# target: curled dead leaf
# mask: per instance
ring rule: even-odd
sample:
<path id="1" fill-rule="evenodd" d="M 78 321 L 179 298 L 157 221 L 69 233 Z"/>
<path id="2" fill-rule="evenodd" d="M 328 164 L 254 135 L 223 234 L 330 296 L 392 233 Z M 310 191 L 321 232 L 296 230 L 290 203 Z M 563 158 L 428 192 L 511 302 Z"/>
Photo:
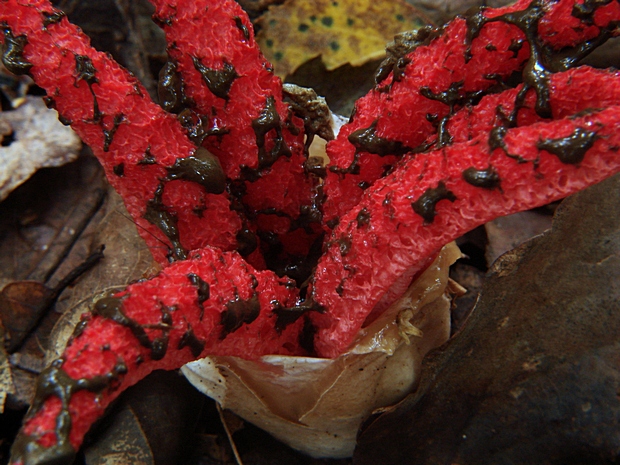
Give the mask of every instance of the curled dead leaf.
<path id="1" fill-rule="evenodd" d="M 357 430 L 362 422 L 374 409 L 391 405 L 399 401 L 412 390 L 417 383 L 422 357 L 432 349 L 444 343 L 450 335 L 450 301 L 444 294 L 447 285 L 449 265 L 461 256 L 455 245 L 447 245 L 438 258 L 411 287 L 407 294 L 386 311 L 385 315 L 363 330 L 351 350 L 335 360 L 303 357 L 267 356 L 257 361 L 249 361 L 231 357 L 210 357 L 190 363 L 181 370 L 194 386 L 246 420 L 258 426 L 292 447 L 315 457 L 348 458 L 353 452 Z M 423 331 L 423 337 L 412 338 L 408 345 L 401 337 L 398 316 L 406 308 L 412 317 L 406 322 Z"/>

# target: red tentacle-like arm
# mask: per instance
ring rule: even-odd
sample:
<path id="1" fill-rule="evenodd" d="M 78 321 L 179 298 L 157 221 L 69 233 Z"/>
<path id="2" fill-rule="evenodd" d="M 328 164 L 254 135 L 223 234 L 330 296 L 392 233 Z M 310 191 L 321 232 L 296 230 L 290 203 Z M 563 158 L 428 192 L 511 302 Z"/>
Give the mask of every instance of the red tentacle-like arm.
<path id="1" fill-rule="evenodd" d="M 28 64 L 28 70 L 35 80 L 48 94 L 47 101 L 92 149 L 103 165 L 110 182 L 123 198 L 129 211 L 156 259 L 162 263 L 186 257 L 187 251 L 206 245 L 213 245 L 229 251 L 237 247 L 236 235 L 242 224 L 238 214 L 231 209 L 226 187 L 225 174 L 216 158 L 196 149 L 175 117 L 167 113 L 152 101 L 140 83 L 107 55 L 91 48 L 87 37 L 46 1 L 16 2 L 0 2 L 5 33 L 5 45 Z M 194 224 L 200 226 L 187 231 L 184 224 L 178 224 L 176 216 L 177 210 L 200 212 L 193 214 Z M 188 179 L 189 167 L 194 169 L 193 179 Z"/>
<path id="2" fill-rule="evenodd" d="M 620 3 L 612 1 L 592 2 L 522 0 L 505 9 L 487 9 L 416 37 L 411 49 L 380 75 L 378 87 L 358 103 L 355 117 L 329 149 L 332 160 L 326 185 L 326 229 L 332 231 L 302 301 L 296 282 L 256 268 L 265 266 L 261 247 L 248 247 L 248 234 L 277 236 L 286 250 L 301 229 L 306 243 L 318 236 L 313 223 L 299 224 L 309 207 L 316 208 L 315 183 L 304 168 L 302 124 L 282 101 L 281 86 L 256 48 L 248 19 L 234 1 L 156 2 L 156 17 L 169 37 L 171 60 L 168 83 L 180 76 L 180 102 L 164 99 L 166 110 L 181 110 L 183 124 L 151 101 L 139 83 L 108 57 L 91 49 L 85 36 L 46 1 L 0 0 L 0 24 L 4 33 L 3 62 L 12 71 L 30 73 L 66 123 L 70 123 L 100 159 L 113 186 L 120 192 L 156 258 L 167 267 L 154 279 L 129 286 L 125 291 L 99 301 L 78 327 L 62 358 L 45 371 L 38 383 L 37 396 L 13 450 L 13 463 L 69 462 L 91 424 L 120 392 L 156 368 L 174 369 L 202 355 L 219 354 L 254 358 L 266 354 L 309 354 L 333 358 L 347 349 L 361 327 L 383 309 L 444 244 L 494 217 L 538 206 L 565 196 L 620 171 L 620 76 L 615 72 L 568 68 L 584 53 L 614 33 L 620 17 Z M 211 40 L 198 49 L 183 35 L 192 29 Z M 505 77 L 523 69 L 522 84 L 506 91 Z M 313 348 L 301 345 L 304 326 L 315 332 Z M 217 41 L 213 25 L 221 26 L 225 40 Z"/>
<path id="3" fill-rule="evenodd" d="M 536 96 L 533 90 L 526 99 L 532 106 L 522 109 L 523 117 L 540 121 L 521 127 L 492 126 L 493 121 L 505 118 L 497 113 L 499 107 L 509 111 L 514 105 L 515 90 L 489 97 L 489 102 L 480 102 L 481 112 L 464 109 L 465 116 L 456 115 L 452 130 L 460 129 L 462 141 L 428 153 L 404 157 L 391 174 L 369 187 L 360 202 L 342 217 L 327 243 L 327 250 L 319 261 L 314 278 L 313 299 L 330 311 L 311 315 L 316 326 L 315 349 L 324 356 L 336 356 L 346 349 L 371 313 L 386 308 L 382 300 L 401 275 L 412 276 L 426 266 L 426 260 L 438 251 L 441 246 L 493 218 L 543 205 L 571 194 L 620 171 L 620 74 L 584 68 L 554 75 L 551 86 L 553 112 L 566 117 L 552 121 L 541 119 L 535 113 Z M 590 107 L 594 82 L 601 86 L 601 103 L 605 109 Z M 482 131 L 474 131 L 474 123 L 484 127 Z"/>
<path id="4" fill-rule="evenodd" d="M 251 23 L 239 5 L 234 2 L 197 1 L 193 2 L 151 0 L 156 8 L 154 17 L 166 33 L 170 61 L 164 71 L 169 82 L 176 82 L 176 87 L 164 93 L 164 106 L 182 108 L 185 101 L 193 117 L 209 127 L 218 129 L 204 135 L 201 143 L 219 158 L 227 176 L 235 181 L 237 200 L 254 224 L 253 233 L 258 235 L 273 234 L 280 239 L 276 247 L 282 247 L 284 253 L 290 254 L 299 249 L 308 251 L 321 230 L 314 200 L 317 179 L 306 169 L 304 122 L 292 113 L 291 108 L 283 100 L 282 82 L 272 71 L 271 66 L 262 55 L 255 40 Z M 263 240 L 263 248 L 268 260 L 272 254 Z M 291 249 L 291 234 L 297 243 Z"/>
<path id="5" fill-rule="evenodd" d="M 511 75 L 525 71 L 524 79 L 540 93 L 544 93 L 544 79 L 538 79 L 531 71 L 538 70 L 542 78 L 548 73 L 564 70 L 617 31 L 620 6 L 616 1 L 580 4 L 573 0 L 545 1 L 521 0 L 508 7 L 495 9 L 481 9 L 467 18 L 455 18 L 439 33 L 434 29 L 424 29 L 400 40 L 401 55 L 385 62 L 376 75 L 377 87 L 356 102 L 356 110 L 349 123 L 343 127 L 335 140 L 329 143 L 327 151 L 331 161 L 325 185 L 324 221 L 330 229 L 337 223 L 338 218 L 359 202 L 365 189 L 381 176 L 405 153 L 425 151 L 434 146 L 449 144 L 452 136 L 445 126 L 451 115 L 460 108 L 474 104 L 486 93 L 496 92 Z M 548 110 L 544 105 L 537 108 L 542 114 Z"/>
<path id="6" fill-rule="evenodd" d="M 269 271 L 255 271 L 236 252 L 224 253 L 216 249 L 206 248 L 189 259 L 174 263 L 150 280 L 134 284 L 118 294 L 100 300 L 95 304 L 92 314 L 84 315 L 62 357 L 43 372 L 38 379 L 35 398 L 20 436 L 13 447 L 12 460 L 16 463 L 45 463 L 53 456 L 56 463 L 70 462 L 89 428 L 104 412 L 106 407 L 124 390 L 157 369 L 177 369 L 186 363 L 207 354 L 238 355 L 242 352 L 257 357 L 267 354 L 303 354 L 298 341 L 302 320 L 280 331 L 277 310 L 296 304 L 295 284 L 285 278 L 279 278 Z"/>

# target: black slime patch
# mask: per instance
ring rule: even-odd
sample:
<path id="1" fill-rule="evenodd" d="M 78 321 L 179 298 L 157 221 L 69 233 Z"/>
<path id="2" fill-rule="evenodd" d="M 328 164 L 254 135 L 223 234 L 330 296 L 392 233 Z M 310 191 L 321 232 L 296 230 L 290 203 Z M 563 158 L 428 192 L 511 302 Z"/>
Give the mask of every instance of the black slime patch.
<path id="1" fill-rule="evenodd" d="M 137 162 L 137 165 L 152 165 L 157 163 L 155 158 L 153 154 L 151 153 L 150 148 L 151 147 L 148 147 L 145 152 L 143 158 Z"/>
<path id="2" fill-rule="evenodd" d="M 192 57 L 195 69 L 200 73 L 208 88 L 214 95 L 225 100 L 229 100 L 229 91 L 235 79 L 239 77 L 234 68 L 230 63 L 224 61 L 222 69 L 217 70 L 204 66 L 197 57 Z"/>
<path id="3" fill-rule="evenodd" d="M 501 180 L 496 170 L 491 165 L 489 167 L 483 170 L 479 170 L 473 167 L 468 168 L 463 171 L 463 177 L 466 182 L 474 186 L 489 189 L 499 188 Z"/>
<path id="4" fill-rule="evenodd" d="M 112 142 L 113 142 L 114 136 L 118 128 L 124 119 L 124 114 L 118 114 L 114 116 L 112 128 L 108 130 L 103 128 L 104 140 L 103 151 L 107 153 Z"/>
<path id="5" fill-rule="evenodd" d="M 597 138 L 596 132 L 586 130 L 582 128 L 576 128 L 570 135 L 565 137 L 552 139 L 546 139 L 538 141 L 537 146 L 538 150 L 544 150 L 558 157 L 561 162 L 567 164 L 577 164 L 582 161 L 586 153 L 592 146 Z"/>
<path id="6" fill-rule="evenodd" d="M 457 81 L 451 83 L 446 91 L 434 92 L 427 86 L 422 86 L 419 91 L 421 95 L 428 99 L 438 101 L 448 106 L 449 110 L 448 114 L 440 119 L 437 124 L 437 140 L 436 149 L 452 144 L 452 138 L 447 129 L 447 124 L 454 112 L 457 105 L 462 106 L 467 104 L 472 105 L 476 104 L 478 100 L 482 97 L 484 91 L 467 92 L 463 93 L 461 90 L 465 81 Z M 434 119 L 439 116 L 433 115 Z"/>
<path id="7" fill-rule="evenodd" d="M 320 97 L 313 89 L 303 87 L 288 83 L 283 83 L 283 93 L 291 107 L 295 115 L 303 119 L 306 138 L 306 149 L 310 148 L 314 135 L 318 135 L 322 138 L 328 141 L 335 138 L 332 126 L 332 119 L 331 112 L 324 98 Z M 291 129 L 297 129 L 294 125 Z"/>
<path id="8" fill-rule="evenodd" d="M 249 299 L 245 300 L 238 298 L 226 304 L 226 310 L 221 313 L 221 318 L 220 323 L 222 327 L 222 331 L 220 335 L 221 340 L 225 339 L 229 334 L 234 332 L 240 328 L 243 324 L 250 324 L 260 315 L 260 304 L 256 293 Z"/>
<path id="9" fill-rule="evenodd" d="M 168 335 L 172 321 L 169 314 L 170 310 L 162 306 L 162 322 L 160 326 L 153 328 L 162 330 L 162 336 L 150 340 L 145 330 L 145 326 L 138 323 L 124 314 L 122 300 L 115 297 L 107 297 L 101 299 L 96 302 L 93 308 L 93 313 L 107 319 L 111 320 L 120 325 L 129 328 L 131 332 L 141 345 L 151 351 L 151 358 L 154 360 L 161 360 L 165 355 L 167 349 L 168 339 Z"/>
<path id="10" fill-rule="evenodd" d="M 508 150 L 505 143 L 504 139 L 508 131 L 508 127 L 503 125 L 494 127 L 489 133 L 488 143 L 490 150 L 493 151 L 498 148 L 502 150 L 508 157 L 513 159 L 520 163 L 525 163 L 528 161 L 526 159 L 517 154 L 511 154 Z"/>
<path id="11" fill-rule="evenodd" d="M 202 320 L 204 312 L 204 308 L 203 303 L 210 298 L 210 288 L 209 284 L 196 274 L 190 272 L 187 276 L 192 285 L 194 285 L 197 289 L 197 302 L 200 308 L 200 320 Z"/>
<path id="12" fill-rule="evenodd" d="M 393 78 L 391 83 L 378 90 L 381 91 L 389 91 L 394 83 L 400 81 L 404 75 L 406 67 L 411 61 L 406 55 L 410 54 L 418 47 L 422 45 L 427 45 L 442 32 L 440 28 L 429 26 L 424 26 L 415 31 L 409 31 L 398 34 L 394 38 L 394 42 L 389 44 L 386 49 L 386 57 L 379 66 L 374 76 L 375 84 L 378 85 L 388 77 L 392 72 Z"/>
<path id="13" fill-rule="evenodd" d="M 597 9 L 600 7 L 611 3 L 614 0 L 584 0 L 584 3 L 574 3 L 572 10 L 571 15 L 579 19 L 588 24 L 593 24 L 594 20 L 593 16 Z"/>
<path id="14" fill-rule="evenodd" d="M 248 41 L 250 38 L 250 33 L 248 29 L 239 16 L 235 16 L 234 19 L 236 27 L 241 31 L 243 35 L 245 40 Z"/>
<path id="15" fill-rule="evenodd" d="M 432 223 L 437 213 L 435 209 L 438 202 L 442 200 L 448 200 L 452 202 L 456 201 L 456 196 L 451 191 L 447 189 L 443 181 L 440 181 L 436 188 L 428 188 L 417 201 L 413 202 L 411 205 L 414 211 L 424 219 L 426 224 Z"/>
<path id="16" fill-rule="evenodd" d="M 412 149 L 402 144 L 402 142 L 390 140 L 386 138 L 381 137 L 376 134 L 376 127 L 379 120 L 375 120 L 368 128 L 362 128 L 355 131 L 348 136 L 348 140 L 355 146 L 358 151 L 371 153 L 381 156 L 393 155 L 400 156 L 411 151 Z"/>
<path id="17" fill-rule="evenodd" d="M 90 320 L 90 314 L 83 314 L 80 319 L 79 323 L 76 325 L 72 334 L 69 339 L 69 341 L 66 345 L 70 345 L 73 340 L 79 337 L 83 333 L 87 326 Z"/>
<path id="18" fill-rule="evenodd" d="M 46 12 L 44 11 L 41 13 L 43 17 L 43 27 L 46 28 L 51 25 L 60 22 L 67 15 L 62 11 L 57 10 L 52 12 Z"/>
<path id="19" fill-rule="evenodd" d="M 119 164 L 114 166 L 113 169 L 113 171 L 116 176 L 123 177 L 124 175 L 124 163 L 119 163 Z"/>
<path id="20" fill-rule="evenodd" d="M 258 245 L 258 239 L 255 233 L 246 227 L 238 231 L 236 235 L 237 244 L 237 250 L 241 256 L 245 257 L 249 255 L 257 249 Z"/>
<path id="21" fill-rule="evenodd" d="M 513 52 L 513 58 L 517 58 L 519 53 L 523 46 L 524 42 L 523 40 L 519 39 L 520 40 L 513 39 L 512 38 L 511 43 L 508 47 L 509 51 Z"/>
<path id="22" fill-rule="evenodd" d="M 2 26 L 2 31 L 4 34 L 4 41 L 2 45 L 2 63 L 7 70 L 16 75 L 21 75 L 28 74 L 32 66 L 33 65 L 23 57 L 24 48 L 27 43 L 27 39 L 26 35 L 14 36 L 11 29 L 6 24 Z"/>
<path id="23" fill-rule="evenodd" d="M 160 184 L 156 190 L 154 197 L 147 202 L 147 207 L 145 212 L 143 218 L 161 230 L 171 243 L 169 260 L 182 260 L 187 258 L 187 252 L 181 244 L 177 227 L 177 222 L 176 217 L 167 212 L 162 200 L 164 184 Z"/>
<path id="24" fill-rule="evenodd" d="M 39 445 L 35 436 L 31 436 L 21 433 L 14 442 L 11 451 L 12 459 L 27 464 L 41 464 L 72 463 L 76 453 L 69 439 L 72 426 L 71 414 L 69 408 L 69 403 L 74 393 L 83 390 L 99 393 L 110 386 L 122 375 L 127 372 L 127 366 L 120 360 L 109 373 L 91 378 L 72 379 L 62 368 L 64 359 L 57 359 L 37 377 L 34 399 L 26 418 L 32 418 L 42 407 L 46 399 L 53 396 L 58 398 L 61 403 L 61 408 L 57 415 L 55 427 L 56 442 L 53 446 L 45 447 Z"/>
<path id="25" fill-rule="evenodd" d="M 177 71 L 177 67 L 175 63 L 168 61 L 160 71 L 158 81 L 158 89 L 157 87 L 159 103 L 165 111 L 176 113 L 180 112 L 184 108 L 185 100 L 186 100 L 183 91 L 183 83 Z"/>
<path id="26" fill-rule="evenodd" d="M 174 180 L 179 179 L 197 183 L 203 186 L 208 193 L 217 194 L 222 194 L 226 188 L 226 177 L 218 158 L 210 152 L 205 147 L 200 147 L 191 155 L 184 158 L 178 158 L 173 166 L 167 168 L 168 173 L 167 180 Z"/>
<path id="27" fill-rule="evenodd" d="M 344 257 L 349 253 L 351 249 L 352 243 L 351 237 L 349 236 L 342 235 L 336 242 L 338 244 L 341 256 Z"/>
<path id="28" fill-rule="evenodd" d="M 281 120 L 276 108 L 274 96 L 269 96 L 266 100 L 265 106 L 262 112 L 256 119 L 252 120 L 252 127 L 255 133 L 257 146 L 259 150 L 258 157 L 259 169 L 267 168 L 271 166 L 282 156 L 291 156 L 291 152 L 283 138 Z M 274 147 L 268 152 L 265 148 L 267 134 L 273 130 L 277 133 L 273 141 Z"/>
<path id="29" fill-rule="evenodd" d="M 371 215 L 369 211 L 365 208 L 362 208 L 358 213 L 356 217 L 357 227 L 360 228 L 364 226 L 366 226 L 370 223 Z"/>
<path id="30" fill-rule="evenodd" d="M 92 62 L 91 58 L 85 55 L 75 55 L 76 71 L 77 75 L 75 85 L 77 88 L 79 81 L 84 80 L 87 84 L 93 98 L 93 122 L 101 122 L 102 115 L 99 108 L 97 99 L 93 89 L 93 84 L 98 83 L 96 75 L 96 70 Z"/>
<path id="31" fill-rule="evenodd" d="M 304 315 L 309 312 L 313 312 L 324 313 L 326 308 L 315 302 L 310 296 L 303 301 L 292 307 L 284 307 L 277 305 L 272 312 L 276 315 L 276 322 L 275 327 L 277 332 L 281 333 L 286 327 L 295 322 Z"/>
<path id="32" fill-rule="evenodd" d="M 556 50 L 549 46 L 544 45 L 538 37 L 538 25 L 548 9 L 548 2 L 544 0 L 533 0 L 524 10 L 512 12 L 492 18 L 484 17 L 484 7 L 479 8 L 472 14 L 467 17 L 467 41 L 468 45 L 465 55 L 467 62 L 471 57 L 471 43 L 479 34 L 483 26 L 490 22 L 500 21 L 516 26 L 525 34 L 530 50 L 530 55 L 522 74 L 524 86 L 517 96 L 515 108 L 510 118 L 511 125 L 516 124 L 516 114 L 523 104 L 526 94 L 530 89 L 534 89 L 537 97 L 535 108 L 538 115 L 544 118 L 551 117 L 549 82 L 549 78 L 552 72 L 564 71 L 574 65 L 611 36 L 613 31 L 617 26 L 617 22 L 612 22 L 605 28 L 601 28 L 597 37 L 582 42 L 572 47 Z M 572 11 L 572 15 L 578 18 L 586 25 L 590 25 L 594 14 L 599 7 L 609 4 L 612 0 L 586 0 L 581 4 L 575 4 Z M 522 45 L 521 41 L 512 41 L 509 48 L 516 57 Z"/>
<path id="33" fill-rule="evenodd" d="M 179 351 L 185 347 L 189 347 L 191 352 L 194 357 L 198 357 L 202 352 L 205 346 L 205 341 L 198 339 L 192 328 L 189 324 L 187 331 L 182 335 L 178 345 Z"/>

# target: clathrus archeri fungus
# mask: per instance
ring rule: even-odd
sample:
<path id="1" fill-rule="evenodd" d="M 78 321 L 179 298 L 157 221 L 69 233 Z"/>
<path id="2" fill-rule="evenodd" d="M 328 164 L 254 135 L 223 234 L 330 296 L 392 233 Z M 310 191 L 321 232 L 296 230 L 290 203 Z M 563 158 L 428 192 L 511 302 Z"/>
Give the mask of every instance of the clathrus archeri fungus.
<path id="1" fill-rule="evenodd" d="M 165 267 L 158 275 L 101 300 L 82 319 L 63 355 L 39 376 L 35 400 L 12 450 L 12 463 L 70 463 L 89 427 L 122 391 L 156 369 L 175 369 L 203 355 L 228 355 L 255 359 L 267 353 L 335 357 L 347 349 L 357 332 L 393 300 L 432 259 L 443 245 L 493 218 L 555 201 L 620 171 L 620 73 L 574 66 L 582 57 L 617 32 L 620 2 L 609 0 L 523 0 L 502 9 L 480 9 L 441 28 L 425 28 L 401 39 L 409 50 L 386 61 L 377 73 L 375 88 L 358 102 L 351 120 L 328 145 L 329 165 L 321 168 L 307 153 L 311 115 L 298 113 L 283 100 L 282 85 L 258 50 L 247 15 L 233 0 L 153 0 L 156 21 L 166 31 L 170 61 L 161 74 L 160 106 L 153 103 L 140 83 L 105 54 L 91 48 L 87 37 L 46 0 L 0 0 L 4 66 L 14 73 L 28 73 L 47 93 L 46 100 L 98 156 L 112 185 L 118 191 L 156 259 Z M 515 75 L 523 77 L 515 88 L 508 88 Z"/>

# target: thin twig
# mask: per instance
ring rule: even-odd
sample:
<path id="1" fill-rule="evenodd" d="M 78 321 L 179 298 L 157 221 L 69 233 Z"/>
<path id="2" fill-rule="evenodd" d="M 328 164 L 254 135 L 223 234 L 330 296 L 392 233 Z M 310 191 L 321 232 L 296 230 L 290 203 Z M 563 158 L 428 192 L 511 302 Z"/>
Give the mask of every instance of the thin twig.
<path id="1" fill-rule="evenodd" d="M 216 405 L 220 419 L 225 431 L 227 436 L 235 458 L 237 465 L 243 465 L 241 458 L 236 447 L 235 443 L 224 416 L 224 412 L 219 402 L 216 402 Z"/>

